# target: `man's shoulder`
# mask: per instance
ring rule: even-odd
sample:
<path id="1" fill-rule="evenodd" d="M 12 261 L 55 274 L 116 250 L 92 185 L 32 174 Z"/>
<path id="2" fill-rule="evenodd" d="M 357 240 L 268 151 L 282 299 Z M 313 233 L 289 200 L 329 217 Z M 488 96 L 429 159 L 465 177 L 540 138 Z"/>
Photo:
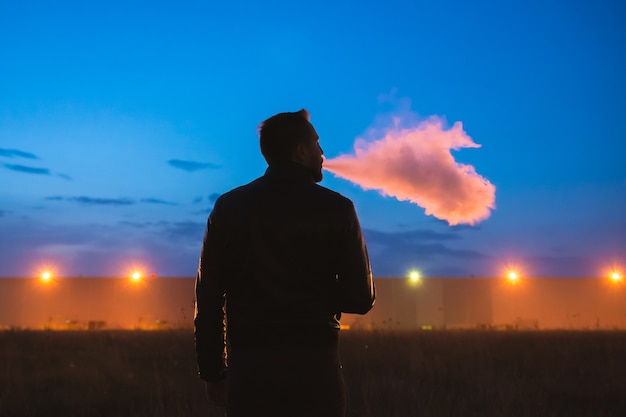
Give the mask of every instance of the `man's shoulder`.
<path id="1" fill-rule="evenodd" d="M 352 201 L 338 192 L 330 189 L 319 184 L 313 184 L 313 190 L 321 196 L 329 200 L 334 201 L 338 204 L 353 205 Z"/>
<path id="2" fill-rule="evenodd" d="M 215 200 L 213 204 L 214 208 L 219 206 L 221 207 L 228 206 L 232 204 L 237 204 L 241 199 L 245 199 L 255 187 L 254 188 L 254 184 L 261 178 L 257 178 L 256 180 L 252 181 L 247 184 L 241 185 L 230 190 L 218 196 Z"/>
<path id="3" fill-rule="evenodd" d="M 216 205 L 218 201 L 224 201 L 236 199 L 246 195 L 258 188 L 258 186 L 264 177 L 260 177 L 246 184 L 238 186 L 220 195 L 216 200 Z"/>
<path id="4" fill-rule="evenodd" d="M 251 198 L 254 199 L 255 195 L 259 196 L 264 194 L 268 191 L 268 187 L 272 188 L 271 182 L 264 177 L 260 177 L 248 183 L 232 189 L 219 196 L 215 203 L 220 205 L 229 204 L 236 204 Z M 352 210 L 354 206 L 353 202 L 348 198 L 338 192 L 335 191 L 316 183 L 308 183 L 299 189 L 300 191 L 313 196 L 318 203 L 333 206 L 338 209 Z M 270 193 L 275 192 L 273 189 Z"/>
<path id="5" fill-rule="evenodd" d="M 348 198 L 338 192 L 317 184 L 313 184 L 311 188 L 313 194 L 314 205 L 322 210 L 322 206 L 327 211 L 333 212 L 342 217 L 346 216 L 351 217 L 355 210 L 353 202 Z"/>

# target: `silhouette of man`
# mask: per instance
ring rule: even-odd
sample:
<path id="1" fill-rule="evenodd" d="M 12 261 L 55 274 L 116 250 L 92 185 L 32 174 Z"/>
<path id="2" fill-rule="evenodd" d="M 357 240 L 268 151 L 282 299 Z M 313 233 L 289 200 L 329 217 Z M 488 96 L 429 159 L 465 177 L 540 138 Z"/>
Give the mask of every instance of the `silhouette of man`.
<path id="1" fill-rule="evenodd" d="M 373 307 L 375 294 L 368 254 L 354 207 L 350 200 L 316 183 L 322 180 L 323 151 L 306 109 L 296 112 L 280 113 L 262 122 L 259 129 L 261 151 L 269 166 L 264 175 L 248 184 L 227 192 L 217 200 L 209 217 L 203 243 L 196 283 L 195 343 L 200 377 L 205 380 L 209 401 L 214 405 L 225 405 L 229 417 L 255 416 L 324 417 L 344 416 L 345 398 L 343 376 L 337 348 L 341 312 L 365 314 Z"/>

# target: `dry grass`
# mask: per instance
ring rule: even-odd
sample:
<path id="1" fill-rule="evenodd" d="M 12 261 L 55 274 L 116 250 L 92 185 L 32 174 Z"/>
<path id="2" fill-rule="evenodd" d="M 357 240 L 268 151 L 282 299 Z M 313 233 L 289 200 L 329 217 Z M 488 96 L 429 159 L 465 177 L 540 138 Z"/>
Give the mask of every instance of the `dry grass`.
<path id="1" fill-rule="evenodd" d="M 343 338 L 344 366 L 349 384 L 352 416 L 520 416 L 563 417 L 586 416 L 626 416 L 626 362 L 623 358 L 626 353 L 626 333 L 594 332 L 497 332 L 457 331 L 453 332 L 388 333 L 356 334 Z"/>
<path id="2" fill-rule="evenodd" d="M 341 349 L 347 386 L 350 417 L 467 416 L 560 416 L 626 416 L 626 332 L 483 332 L 473 331 L 427 332 L 346 332 L 341 333 Z M 0 333 L 0 417 L 56 416 L 211 416 L 220 414 L 206 405 L 202 383 L 197 379 L 192 335 L 190 331 L 159 331 L 45 332 L 9 331 Z"/>

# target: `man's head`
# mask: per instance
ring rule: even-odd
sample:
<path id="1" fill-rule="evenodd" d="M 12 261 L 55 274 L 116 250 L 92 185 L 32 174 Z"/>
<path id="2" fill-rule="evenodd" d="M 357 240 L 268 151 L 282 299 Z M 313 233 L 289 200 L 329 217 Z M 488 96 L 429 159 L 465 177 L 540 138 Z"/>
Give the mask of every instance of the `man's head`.
<path id="1" fill-rule="evenodd" d="M 323 152 L 318 142 L 319 137 L 309 120 L 310 116 L 306 108 L 296 112 L 286 112 L 275 115 L 262 122 L 259 129 L 261 151 L 266 161 L 270 165 L 286 161 L 296 162 L 310 170 L 316 182 L 322 181 L 322 172 Z"/>

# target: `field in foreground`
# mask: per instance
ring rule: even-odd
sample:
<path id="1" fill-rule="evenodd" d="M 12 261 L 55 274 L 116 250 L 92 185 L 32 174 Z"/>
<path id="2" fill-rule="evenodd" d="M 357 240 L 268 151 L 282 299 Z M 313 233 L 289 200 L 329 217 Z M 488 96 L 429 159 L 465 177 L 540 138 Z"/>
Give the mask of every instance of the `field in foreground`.
<path id="1" fill-rule="evenodd" d="M 429 332 L 361 332 L 343 331 L 341 337 L 341 350 L 348 395 L 349 417 L 470 416 L 559 416 L 626 417 L 626 332 L 489 332 L 467 331 Z M 53 416 L 222 416 L 206 404 L 202 384 L 197 376 L 192 331 L 154 331 L 51 332 L 9 331 L 0 333 L 0 417 Z"/>

